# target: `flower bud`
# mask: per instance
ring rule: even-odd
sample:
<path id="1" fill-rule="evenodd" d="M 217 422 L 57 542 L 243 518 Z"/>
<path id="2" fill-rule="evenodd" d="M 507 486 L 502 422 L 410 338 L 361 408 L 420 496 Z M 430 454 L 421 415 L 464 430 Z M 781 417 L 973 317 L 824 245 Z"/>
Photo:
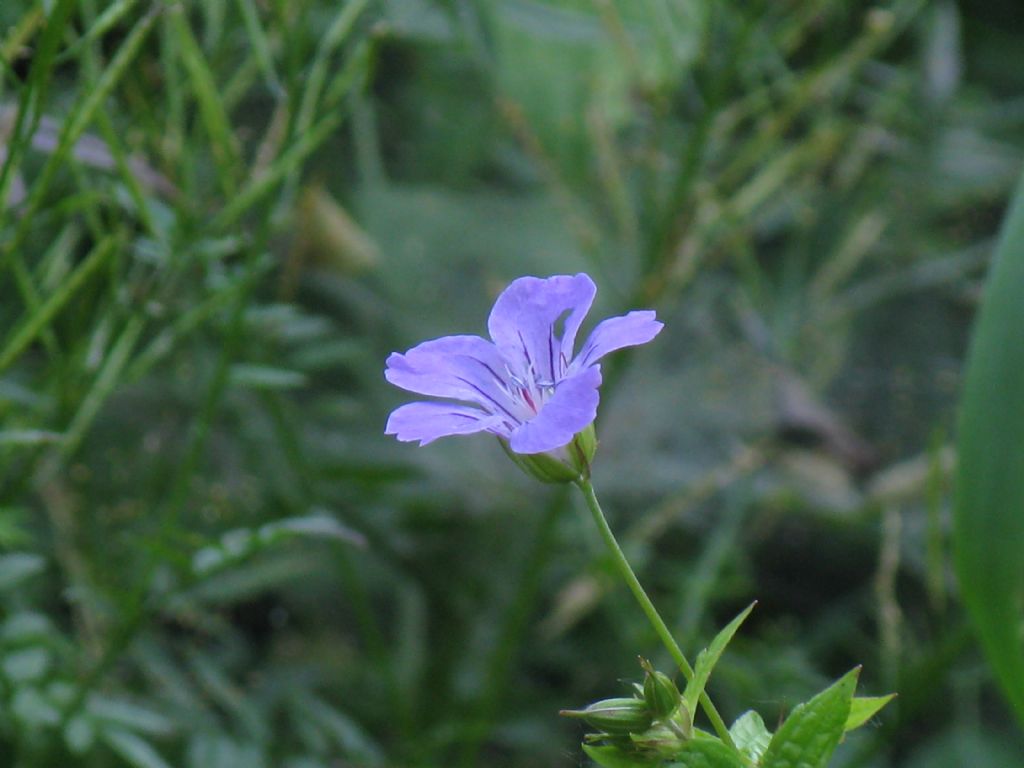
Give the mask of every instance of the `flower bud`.
<path id="1" fill-rule="evenodd" d="M 583 476 L 589 476 L 591 464 L 595 455 L 598 443 L 593 422 L 582 431 L 576 434 L 572 442 L 568 447 L 574 458 L 574 464 Z"/>
<path id="2" fill-rule="evenodd" d="M 654 718 L 661 719 L 669 717 L 678 709 L 682 699 L 679 690 L 671 679 L 666 675 L 654 669 L 650 662 L 642 658 L 640 662 L 646 674 L 643 686 L 643 697 Z"/>
<path id="3" fill-rule="evenodd" d="M 560 715 L 582 719 L 590 725 L 610 735 L 622 735 L 642 732 L 648 729 L 652 722 L 652 716 L 644 701 L 634 698 L 612 698 L 593 703 L 583 710 L 562 710 Z"/>
<path id="4" fill-rule="evenodd" d="M 663 720 L 664 724 L 684 739 L 692 738 L 694 734 L 693 722 L 693 718 L 685 702 L 681 702 L 675 713 L 670 717 Z"/>
<path id="5" fill-rule="evenodd" d="M 633 748 L 650 757 L 670 757 L 679 753 L 685 746 L 687 739 L 675 730 L 663 724 L 656 724 L 647 730 L 639 733 L 631 734 L 630 738 Z"/>

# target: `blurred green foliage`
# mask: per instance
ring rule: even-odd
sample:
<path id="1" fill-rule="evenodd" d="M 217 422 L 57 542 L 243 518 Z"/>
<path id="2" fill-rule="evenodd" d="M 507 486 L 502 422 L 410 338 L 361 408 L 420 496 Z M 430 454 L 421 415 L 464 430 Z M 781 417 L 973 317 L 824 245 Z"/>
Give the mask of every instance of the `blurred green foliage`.
<path id="1" fill-rule="evenodd" d="M 637 652 L 657 659 L 657 643 L 615 581 L 583 514 L 567 494 L 529 483 L 485 437 L 442 442 L 423 451 L 382 436 L 387 411 L 403 399 L 381 380 L 385 354 L 435 335 L 480 331 L 494 294 L 514 276 L 587 270 L 600 283 L 600 312 L 653 306 L 668 324 L 658 342 L 606 370 L 595 480 L 631 560 L 689 653 L 754 597 L 761 603 L 718 666 L 708 686 L 729 721 L 750 707 L 779 716 L 859 662 L 863 693 L 900 692 L 872 727 L 840 745 L 840 766 L 1003 765 L 1024 746 L 975 646 L 949 570 L 951 440 L 967 336 L 1000 217 L 1020 169 L 1024 126 L 1016 3 L 663 0 L 222 0 L 10 1 L 0 7 L 0 765 L 104 767 L 579 765 L 579 732 L 556 711 L 607 692 L 608 682 L 633 673 Z"/>

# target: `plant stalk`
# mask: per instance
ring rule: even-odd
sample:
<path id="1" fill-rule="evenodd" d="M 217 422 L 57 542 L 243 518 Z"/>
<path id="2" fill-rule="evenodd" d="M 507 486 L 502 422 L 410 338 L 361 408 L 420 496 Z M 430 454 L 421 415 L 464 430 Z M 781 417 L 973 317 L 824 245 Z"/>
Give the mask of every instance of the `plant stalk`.
<path id="1" fill-rule="evenodd" d="M 656 633 L 688 682 L 694 676 L 694 671 L 673 637 L 670 631 L 640 583 L 617 541 L 609 525 L 597 498 L 590 479 L 585 476 L 576 483 L 583 494 L 589 509 L 605 543 L 620 574 L 639 604 Z M 734 749 L 735 745 L 722 718 L 706 693 L 702 692 L 700 698 L 700 704 L 718 736 L 725 744 Z"/>

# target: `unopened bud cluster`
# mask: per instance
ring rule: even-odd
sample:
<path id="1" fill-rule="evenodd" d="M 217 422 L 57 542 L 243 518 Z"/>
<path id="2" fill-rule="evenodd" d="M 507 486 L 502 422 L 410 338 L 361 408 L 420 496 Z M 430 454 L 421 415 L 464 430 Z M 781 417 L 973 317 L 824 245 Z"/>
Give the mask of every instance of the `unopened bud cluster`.
<path id="1" fill-rule="evenodd" d="M 641 658 L 640 663 L 645 672 L 645 679 L 643 685 L 643 697 L 656 719 L 664 719 L 672 717 L 682 705 L 682 696 L 673 681 L 667 675 L 654 669 L 648 660 Z"/>
<path id="2" fill-rule="evenodd" d="M 606 742 L 637 754 L 653 756 L 674 754 L 692 734 L 692 719 L 674 682 L 666 675 L 658 671 L 644 658 L 639 661 L 645 672 L 644 682 L 634 684 L 635 696 L 604 699 L 593 703 L 581 710 L 562 710 L 561 715 L 581 719 L 598 731 L 585 736 L 587 743 Z"/>

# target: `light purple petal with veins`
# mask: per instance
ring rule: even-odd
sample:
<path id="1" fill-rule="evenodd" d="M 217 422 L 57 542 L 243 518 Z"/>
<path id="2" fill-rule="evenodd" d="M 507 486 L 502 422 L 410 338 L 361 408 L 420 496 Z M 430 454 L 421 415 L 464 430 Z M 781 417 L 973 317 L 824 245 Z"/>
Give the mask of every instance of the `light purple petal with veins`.
<path id="1" fill-rule="evenodd" d="M 509 440 L 509 447 L 517 453 L 528 454 L 540 453 L 560 448 L 571 442 L 574 436 L 594 421 L 599 400 L 598 388 L 602 380 L 600 366 L 593 366 L 575 375 L 562 380 L 551 397 L 536 416 L 513 431 Z"/>
<path id="2" fill-rule="evenodd" d="M 395 435 L 399 441 L 419 441 L 421 447 L 443 436 L 474 433 L 498 427 L 499 419 L 474 407 L 455 404 L 428 402 L 415 402 L 404 405 L 393 411 L 388 420 L 385 433 Z"/>
<path id="3" fill-rule="evenodd" d="M 553 384 L 562 375 L 570 359 L 576 334 L 592 304 L 597 288 L 588 275 L 581 273 L 574 276 L 561 275 L 548 278 L 522 277 L 512 282 L 498 297 L 488 319 L 488 331 L 498 349 L 518 377 L 524 377 L 532 370 L 537 379 Z M 557 325 L 564 316 L 564 329 L 560 338 L 556 336 Z"/>
<path id="4" fill-rule="evenodd" d="M 501 411 L 509 415 L 511 405 L 504 384 L 507 375 L 504 361 L 492 343 L 478 336 L 462 335 L 445 337 L 424 342 L 404 354 L 394 353 L 388 357 L 385 377 L 390 383 L 417 394 L 446 398 L 478 404 L 490 412 Z"/>
<path id="5" fill-rule="evenodd" d="M 656 320 L 654 311 L 645 310 L 631 312 L 623 316 L 608 318 L 597 325 L 582 347 L 578 356 L 572 363 L 571 370 L 576 371 L 593 364 L 609 353 L 625 347 L 640 345 L 650 341 L 663 329 L 663 323 Z"/>
<path id="6" fill-rule="evenodd" d="M 523 278 L 513 281 L 497 299 L 487 322 L 493 342 L 471 335 L 449 336 L 425 342 L 403 354 L 395 353 L 387 358 L 386 380 L 408 391 L 458 402 L 417 402 L 400 407 L 391 414 L 386 431 L 402 440 L 426 444 L 442 436 L 488 431 L 507 440 L 512 451 L 523 454 L 544 453 L 565 447 L 596 418 L 601 374 L 597 361 L 613 350 L 649 342 L 663 327 L 652 311 L 638 311 L 600 322 L 574 359 L 573 351 L 578 331 L 595 297 L 596 287 L 587 274 Z"/>

